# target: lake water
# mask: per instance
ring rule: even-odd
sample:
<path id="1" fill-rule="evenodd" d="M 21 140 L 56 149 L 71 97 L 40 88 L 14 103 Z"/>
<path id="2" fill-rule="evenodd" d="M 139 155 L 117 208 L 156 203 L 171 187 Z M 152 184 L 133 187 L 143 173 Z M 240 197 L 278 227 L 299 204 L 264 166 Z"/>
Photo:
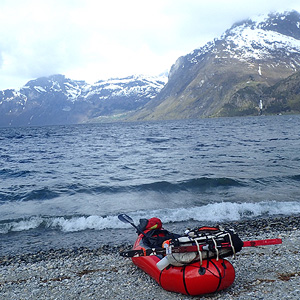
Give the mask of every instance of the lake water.
<path id="1" fill-rule="evenodd" d="M 121 239 L 120 234 L 125 240 L 124 229 L 133 232 L 129 225 L 121 223 L 117 218 L 118 213 L 127 213 L 138 223 L 139 218 L 160 217 L 166 227 L 179 222 L 198 221 L 200 225 L 225 221 L 231 221 L 275 215 L 300 214 L 300 115 L 170 121 L 133 123 L 95 124 L 82 125 L 15 128 L 0 128 L 0 255 L 10 253 L 57 247 L 92 246 Z"/>

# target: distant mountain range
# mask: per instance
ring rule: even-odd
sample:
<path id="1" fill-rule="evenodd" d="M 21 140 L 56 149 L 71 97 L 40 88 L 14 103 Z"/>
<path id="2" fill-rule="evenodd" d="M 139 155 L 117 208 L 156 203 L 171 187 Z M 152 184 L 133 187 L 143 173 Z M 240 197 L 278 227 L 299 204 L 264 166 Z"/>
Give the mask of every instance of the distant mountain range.
<path id="1" fill-rule="evenodd" d="M 167 81 L 167 76 L 163 75 L 156 77 L 135 76 L 99 81 L 91 85 L 83 81 L 70 80 L 63 75 L 52 75 L 54 76 L 40 78 L 30 81 L 18 91 L 11 89 L 0 91 L 0 126 L 16 126 L 39 125 L 68 124 L 73 124 L 105 120 L 118 119 L 125 113 L 136 110 L 143 106 L 158 94 Z"/>
<path id="2" fill-rule="evenodd" d="M 211 117 L 256 115 L 260 113 L 270 114 L 287 113 L 300 113 L 300 14 L 295 11 L 283 13 L 276 13 L 247 20 L 235 24 L 220 37 L 193 51 L 185 56 L 180 57 L 171 68 L 168 78 L 164 75 L 154 78 L 139 76 L 99 81 L 92 85 L 82 81 L 71 80 L 62 75 L 45 77 L 30 81 L 19 90 L 8 89 L 0 92 L 0 126 L 15 126 L 65 124 L 121 120 L 125 121 L 196 118 Z"/>

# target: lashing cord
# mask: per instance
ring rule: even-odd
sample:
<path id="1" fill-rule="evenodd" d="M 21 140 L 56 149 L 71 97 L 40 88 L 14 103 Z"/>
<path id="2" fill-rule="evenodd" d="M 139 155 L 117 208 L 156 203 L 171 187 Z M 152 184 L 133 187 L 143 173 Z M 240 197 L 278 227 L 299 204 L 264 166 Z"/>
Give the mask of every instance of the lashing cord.
<path id="1" fill-rule="evenodd" d="M 199 243 L 198 243 L 197 239 L 193 240 L 195 241 L 197 248 L 197 250 L 199 254 L 200 264 L 200 268 L 202 265 L 203 260 L 202 257 L 202 253 L 200 249 Z"/>
<path id="2" fill-rule="evenodd" d="M 218 251 L 216 240 L 215 241 L 214 237 L 212 237 L 212 240 L 214 244 L 217 257 L 216 256 L 216 261 L 220 260 L 219 259 L 219 249 Z"/>
<path id="3" fill-rule="evenodd" d="M 236 253 L 235 248 L 233 244 L 231 235 L 228 233 L 229 238 L 231 247 L 233 252 L 233 256 L 236 260 Z"/>

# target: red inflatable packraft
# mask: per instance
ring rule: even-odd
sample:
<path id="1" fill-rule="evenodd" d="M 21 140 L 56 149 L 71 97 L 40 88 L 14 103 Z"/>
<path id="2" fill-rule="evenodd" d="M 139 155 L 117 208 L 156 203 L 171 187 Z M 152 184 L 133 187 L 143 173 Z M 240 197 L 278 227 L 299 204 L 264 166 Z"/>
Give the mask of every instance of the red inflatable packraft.
<path id="1" fill-rule="evenodd" d="M 154 279 L 166 290 L 180 293 L 188 295 L 199 295 L 216 292 L 228 288 L 234 282 L 235 276 L 235 270 L 231 263 L 225 259 L 219 258 L 218 260 L 214 258 L 210 259 L 206 259 L 202 261 L 202 265 L 200 265 L 200 261 L 198 261 L 179 267 L 171 265 L 161 271 L 157 267 L 157 262 L 159 262 L 161 258 L 155 255 L 150 256 L 132 257 L 133 263 L 147 273 Z M 133 249 L 143 249 L 140 245 L 143 235 L 139 235 L 134 245 Z"/>

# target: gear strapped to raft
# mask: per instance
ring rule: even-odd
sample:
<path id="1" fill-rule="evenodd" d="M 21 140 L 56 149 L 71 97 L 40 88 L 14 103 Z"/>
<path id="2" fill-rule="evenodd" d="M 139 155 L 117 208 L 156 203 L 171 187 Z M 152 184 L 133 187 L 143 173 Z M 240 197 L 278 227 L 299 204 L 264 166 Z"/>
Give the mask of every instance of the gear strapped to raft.
<path id="1" fill-rule="evenodd" d="M 216 227 L 201 227 L 186 231 L 184 236 L 183 236 L 176 239 L 171 243 L 175 246 L 189 246 L 196 245 L 200 260 L 207 258 L 216 258 L 217 260 L 221 257 L 233 256 L 242 249 L 243 245 L 242 241 L 235 232 L 231 229 L 224 229 L 218 226 Z"/>
<path id="2" fill-rule="evenodd" d="M 242 249 L 243 243 L 241 240 L 233 230 L 226 230 L 219 227 L 200 227 L 192 230 L 187 230 L 184 236 L 179 237 L 164 243 L 163 245 L 166 249 L 166 256 L 157 265 L 158 269 L 163 269 L 170 264 L 176 266 L 180 266 L 188 264 L 199 259 L 201 266 L 204 259 L 210 259 L 215 258 L 217 261 L 222 258 L 234 255 Z M 195 250 L 194 252 L 177 253 L 171 250 L 175 247 L 180 248 L 194 246 Z"/>
<path id="3" fill-rule="evenodd" d="M 136 228 L 138 233 L 142 238 L 140 245 L 141 249 L 135 249 L 127 251 L 123 251 L 119 254 L 124 257 L 134 257 L 155 255 L 160 256 L 161 260 L 156 267 L 162 269 L 170 264 L 174 266 L 181 266 L 189 264 L 199 259 L 201 266 L 204 259 L 215 259 L 224 258 L 230 256 L 234 256 L 244 247 L 253 247 L 261 245 L 265 245 L 282 244 L 281 239 L 273 239 L 250 241 L 243 242 L 232 229 L 224 229 L 220 226 L 212 227 L 199 227 L 192 230 L 186 230 L 183 236 L 172 233 L 162 228 L 161 220 L 157 218 L 145 219 L 140 219 L 140 224 L 137 226 L 134 225 L 132 219 L 128 216 L 124 214 L 118 216 L 121 221 L 128 223 L 128 222 Z"/>
<path id="4" fill-rule="evenodd" d="M 137 227 L 137 233 L 142 233 L 143 236 L 141 245 L 142 249 L 127 251 L 121 253 L 122 256 L 127 257 L 154 255 L 162 255 L 162 261 L 158 264 L 158 268 L 164 268 L 168 265 L 180 266 L 188 264 L 196 260 L 200 260 L 200 265 L 204 259 L 216 258 L 218 260 L 221 258 L 234 255 L 243 248 L 243 243 L 233 230 L 225 230 L 218 227 L 201 227 L 186 231 L 184 236 L 182 236 L 175 234 L 163 229 L 160 219 L 156 218 L 152 218 L 150 219 L 140 219 L 140 223 Z"/>

